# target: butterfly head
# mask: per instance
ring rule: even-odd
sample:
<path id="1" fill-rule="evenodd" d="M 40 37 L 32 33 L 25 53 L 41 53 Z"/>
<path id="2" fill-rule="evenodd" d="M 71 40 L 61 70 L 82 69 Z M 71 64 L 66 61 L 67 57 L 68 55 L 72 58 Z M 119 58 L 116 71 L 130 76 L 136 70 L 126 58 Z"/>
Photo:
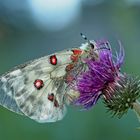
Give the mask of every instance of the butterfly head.
<path id="1" fill-rule="evenodd" d="M 111 49 L 106 46 L 107 45 L 102 46 L 97 43 L 95 42 L 97 41 L 92 40 L 88 40 L 86 36 L 81 33 L 81 35 L 87 42 L 81 45 L 80 49 L 83 50 L 84 54 L 83 52 L 84 55 L 82 56 L 86 56 L 86 54 L 89 58 L 90 57 L 94 59 L 97 59 L 99 55 L 99 51 L 101 50 L 105 50 L 103 49 L 107 50 Z"/>
<path id="2" fill-rule="evenodd" d="M 90 57 L 95 59 L 98 58 L 99 52 L 95 41 L 93 40 L 91 41 L 89 41 L 81 45 L 80 49 L 83 50 L 84 54 L 83 52 L 83 57 L 85 58 Z"/>

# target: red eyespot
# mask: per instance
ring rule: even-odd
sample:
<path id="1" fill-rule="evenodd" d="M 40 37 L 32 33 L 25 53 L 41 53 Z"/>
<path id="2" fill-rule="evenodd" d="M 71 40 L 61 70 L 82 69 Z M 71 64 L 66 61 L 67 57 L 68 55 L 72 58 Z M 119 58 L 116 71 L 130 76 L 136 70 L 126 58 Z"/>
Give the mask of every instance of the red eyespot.
<path id="1" fill-rule="evenodd" d="M 57 64 L 57 60 L 56 55 L 52 55 L 51 57 L 50 55 L 50 62 L 52 65 L 56 65 Z"/>
<path id="2" fill-rule="evenodd" d="M 58 101 L 56 99 L 54 102 L 54 106 L 57 107 L 59 107 Z"/>
<path id="3" fill-rule="evenodd" d="M 39 79 L 36 79 L 34 82 L 34 86 L 37 87 L 35 88 L 39 90 L 40 89 L 44 86 L 43 80 Z"/>
<path id="4" fill-rule="evenodd" d="M 66 83 L 71 83 L 74 79 L 75 78 L 71 75 L 67 75 L 66 78 Z"/>
<path id="5" fill-rule="evenodd" d="M 52 93 L 48 95 L 48 100 L 53 101 L 54 99 L 54 94 Z"/>
<path id="6" fill-rule="evenodd" d="M 72 50 L 73 54 L 71 56 L 71 60 L 74 62 L 78 61 L 79 56 L 82 54 L 82 50 L 78 49 L 76 49 Z"/>
<path id="7" fill-rule="evenodd" d="M 74 64 L 70 64 L 66 66 L 66 70 L 67 72 L 73 69 L 74 68 Z"/>
<path id="8" fill-rule="evenodd" d="M 82 52 L 82 50 L 78 49 L 74 49 L 76 50 L 72 50 L 74 55 L 80 55 Z"/>
<path id="9" fill-rule="evenodd" d="M 55 99 L 54 98 L 54 94 L 52 93 L 48 95 L 48 101 L 49 99 L 52 103 L 54 100 L 54 105 L 55 107 L 59 107 L 58 101 Z"/>
<path id="10" fill-rule="evenodd" d="M 74 62 L 78 61 L 78 55 L 71 55 L 70 59 Z"/>

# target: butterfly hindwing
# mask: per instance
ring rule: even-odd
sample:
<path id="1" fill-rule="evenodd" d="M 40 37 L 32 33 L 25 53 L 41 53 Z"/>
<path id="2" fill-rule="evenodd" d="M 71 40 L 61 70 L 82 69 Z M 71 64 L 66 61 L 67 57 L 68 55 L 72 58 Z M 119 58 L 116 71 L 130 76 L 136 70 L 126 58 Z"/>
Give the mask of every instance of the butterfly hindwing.
<path id="1" fill-rule="evenodd" d="M 0 100 L 0 104 L 11 110 L 20 114 L 24 114 L 32 119 L 33 119 L 39 122 L 54 122 L 58 120 L 62 119 L 65 114 L 66 109 L 64 103 L 63 105 L 63 100 L 66 93 L 66 87 L 68 86 L 66 82 L 65 84 L 64 78 L 66 74 L 65 68 L 71 61 L 70 57 L 72 53 L 71 51 L 62 51 L 64 52 L 57 53 L 53 55 L 43 57 L 30 62 L 23 65 L 19 66 L 12 71 L 4 75 L 0 78 L 1 90 L 0 96 L 1 96 Z"/>
<path id="2" fill-rule="evenodd" d="M 66 112 L 66 104 L 76 104 L 77 99 L 81 97 L 80 91 L 77 87 L 77 84 L 82 74 L 89 69 L 87 64 L 87 60 L 91 60 L 95 61 L 99 59 L 99 52 L 100 48 L 97 48 L 97 44 L 93 41 L 88 41 L 80 46 L 79 48 L 74 48 L 57 53 L 52 55 L 46 56 L 40 58 L 21 65 L 17 67 L 5 74 L 0 77 L 0 104 L 10 110 L 19 114 L 28 116 L 30 118 L 39 122 L 54 122 L 62 119 Z"/>
<path id="3" fill-rule="evenodd" d="M 16 101 L 15 101 L 14 97 L 13 93 L 14 94 L 13 88 L 10 84 L 10 81 L 9 83 L 5 77 L 1 77 L 0 80 L 0 87 L 1 85 L 0 92 L 0 105 L 1 105 L 10 110 L 19 114 L 23 114 L 20 110 L 18 106 L 17 105 Z"/>

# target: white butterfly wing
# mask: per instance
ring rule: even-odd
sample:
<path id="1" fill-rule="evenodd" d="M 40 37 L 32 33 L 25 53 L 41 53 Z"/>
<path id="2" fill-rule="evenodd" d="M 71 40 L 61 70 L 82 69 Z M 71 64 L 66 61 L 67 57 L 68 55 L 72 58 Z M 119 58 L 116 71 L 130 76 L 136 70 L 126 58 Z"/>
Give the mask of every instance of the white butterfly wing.
<path id="1" fill-rule="evenodd" d="M 66 110 L 66 108 L 63 101 L 65 95 L 67 91 L 66 92 L 67 83 L 65 83 L 64 78 L 66 74 L 66 70 L 65 69 L 67 65 L 72 62 L 71 61 L 70 56 L 72 55 L 72 51 L 70 49 L 69 51 L 65 51 L 58 53 L 54 55 L 46 56 L 35 60 L 20 66 L 16 68 L 12 71 L 4 75 L 0 78 L 0 104 L 10 110 L 20 114 L 23 114 L 39 122 L 54 122 L 60 120 L 64 117 Z M 40 83 L 35 83 L 36 81 L 37 79 Z"/>

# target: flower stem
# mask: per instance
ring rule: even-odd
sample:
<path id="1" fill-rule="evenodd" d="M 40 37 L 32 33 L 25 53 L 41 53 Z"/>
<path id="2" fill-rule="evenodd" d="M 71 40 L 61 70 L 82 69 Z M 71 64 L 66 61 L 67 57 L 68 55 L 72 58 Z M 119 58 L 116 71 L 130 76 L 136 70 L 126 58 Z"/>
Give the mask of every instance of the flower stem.
<path id="1" fill-rule="evenodd" d="M 140 103 L 137 99 L 136 102 L 133 103 L 133 109 L 137 116 L 139 121 L 140 121 Z"/>

